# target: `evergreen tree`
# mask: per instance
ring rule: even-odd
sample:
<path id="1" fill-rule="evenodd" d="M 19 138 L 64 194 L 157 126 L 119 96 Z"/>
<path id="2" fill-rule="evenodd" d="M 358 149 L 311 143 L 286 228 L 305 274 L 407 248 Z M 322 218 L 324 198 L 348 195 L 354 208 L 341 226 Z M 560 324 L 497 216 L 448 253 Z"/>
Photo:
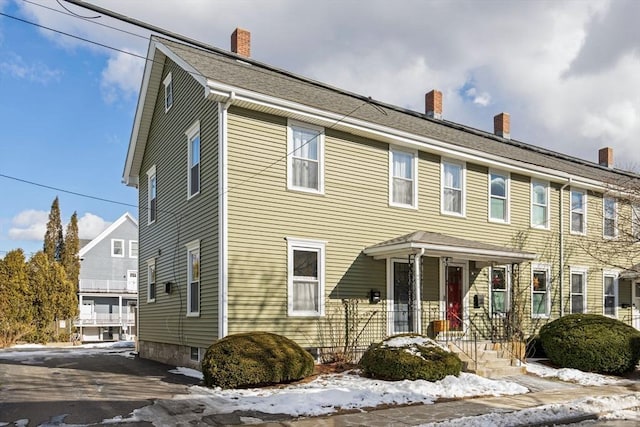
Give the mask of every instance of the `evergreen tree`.
<path id="1" fill-rule="evenodd" d="M 63 231 L 58 197 L 56 197 L 53 202 L 51 208 L 44 238 L 44 246 L 43 248 L 46 255 L 52 260 L 60 262 L 64 246 Z"/>
<path id="2" fill-rule="evenodd" d="M 32 256 L 28 263 L 29 279 L 29 284 L 33 294 L 34 324 L 35 330 L 32 336 L 32 341 L 45 343 L 51 340 L 54 330 L 54 322 L 56 314 L 57 296 L 56 288 L 58 287 L 53 279 L 52 274 L 53 266 L 58 265 L 43 250 Z"/>
<path id="3" fill-rule="evenodd" d="M 67 276 L 67 278 L 74 286 L 75 291 L 77 292 L 77 286 L 79 282 L 80 262 L 78 255 L 80 242 L 79 241 L 78 223 L 77 218 L 77 213 L 74 212 L 67 227 L 65 236 L 61 262 Z"/>
<path id="4" fill-rule="evenodd" d="M 33 309 L 31 289 L 29 285 L 29 279 L 27 266 L 24 254 L 21 248 L 8 252 L 4 258 L 0 260 L 0 347 L 10 346 L 26 335 L 33 332 Z"/>

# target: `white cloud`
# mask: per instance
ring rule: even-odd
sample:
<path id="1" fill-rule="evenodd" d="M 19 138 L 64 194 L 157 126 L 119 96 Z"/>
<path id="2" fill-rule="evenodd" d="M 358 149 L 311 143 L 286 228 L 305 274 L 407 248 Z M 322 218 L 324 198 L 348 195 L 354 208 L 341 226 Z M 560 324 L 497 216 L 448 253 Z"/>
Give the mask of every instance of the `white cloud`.
<path id="1" fill-rule="evenodd" d="M 25 79 L 37 83 L 46 84 L 52 81 L 59 81 L 62 75 L 62 71 L 50 68 L 47 65 L 40 62 L 30 63 L 26 63 L 21 56 L 13 54 L 7 60 L 0 62 L 0 73 L 20 79 Z"/>
<path id="2" fill-rule="evenodd" d="M 130 97 L 137 95 L 142 77 L 145 61 L 137 56 L 135 56 L 121 52 L 118 52 L 109 58 L 107 66 L 102 73 L 101 87 L 105 101 L 111 103 L 117 100 L 119 96 Z M 130 51 L 137 55 L 141 54 Z"/>
<path id="3" fill-rule="evenodd" d="M 49 212 L 31 209 L 20 212 L 11 219 L 11 227 L 9 228 L 8 235 L 11 240 L 36 241 L 43 241 L 49 216 Z M 96 215 L 88 212 L 78 219 L 79 238 L 83 239 L 93 239 L 109 226 L 111 223 Z M 66 231 L 67 224 L 62 225 Z"/>
<path id="4" fill-rule="evenodd" d="M 46 224 L 48 220 L 49 212 L 30 209 L 19 213 L 11 220 L 12 226 L 9 230 L 8 233 L 9 238 L 13 240 L 38 241 L 42 241 L 46 230 Z"/>
<path id="5" fill-rule="evenodd" d="M 83 216 L 78 219 L 78 223 L 79 237 L 82 239 L 92 239 L 96 237 L 110 225 L 111 223 L 96 215 L 87 212 Z"/>

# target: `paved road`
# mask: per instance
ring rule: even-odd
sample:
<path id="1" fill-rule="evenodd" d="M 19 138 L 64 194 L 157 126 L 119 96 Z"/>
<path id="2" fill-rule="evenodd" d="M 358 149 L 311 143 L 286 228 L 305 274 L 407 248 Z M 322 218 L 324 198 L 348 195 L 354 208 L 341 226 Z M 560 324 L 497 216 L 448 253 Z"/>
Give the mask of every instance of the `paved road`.
<path id="1" fill-rule="evenodd" d="M 23 357 L 4 358 L 0 351 L 0 424 L 27 426 L 74 424 L 89 425 L 119 416 L 126 418 L 133 410 L 149 405 L 158 399 L 170 399 L 173 395 L 186 393 L 188 385 L 197 384 L 199 380 L 167 372 L 174 367 L 130 357 L 130 349 L 92 351 L 83 353 L 82 349 L 71 348 L 64 350 L 22 350 Z M 128 424 L 128 426 L 152 425 L 148 423 Z"/>

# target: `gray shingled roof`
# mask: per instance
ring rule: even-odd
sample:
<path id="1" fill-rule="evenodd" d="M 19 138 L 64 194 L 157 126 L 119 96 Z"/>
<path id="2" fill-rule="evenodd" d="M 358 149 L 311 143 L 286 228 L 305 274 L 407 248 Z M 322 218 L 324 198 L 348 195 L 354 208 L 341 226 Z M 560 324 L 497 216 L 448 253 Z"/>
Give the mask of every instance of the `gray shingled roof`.
<path id="1" fill-rule="evenodd" d="M 432 138 L 468 149 L 472 149 L 537 166 L 553 169 L 577 176 L 603 182 L 619 182 L 621 175 L 638 179 L 638 176 L 625 171 L 611 169 L 589 162 L 514 140 L 505 139 L 489 133 L 444 120 L 428 118 L 426 115 L 379 102 L 363 96 L 347 92 L 267 65 L 254 60 L 242 57 L 216 48 L 204 49 L 183 44 L 157 37 L 154 37 L 204 76 L 218 82 L 323 110 L 381 125 L 417 135 Z"/>

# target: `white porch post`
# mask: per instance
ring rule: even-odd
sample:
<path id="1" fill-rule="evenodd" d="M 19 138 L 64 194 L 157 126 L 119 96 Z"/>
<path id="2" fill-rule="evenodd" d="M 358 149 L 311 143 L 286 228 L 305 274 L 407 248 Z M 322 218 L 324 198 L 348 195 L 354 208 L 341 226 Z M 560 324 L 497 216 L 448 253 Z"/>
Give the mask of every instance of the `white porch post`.
<path id="1" fill-rule="evenodd" d="M 422 323 L 421 322 L 422 319 L 421 314 L 421 284 L 422 280 L 421 273 L 421 259 L 424 254 L 424 248 L 422 248 L 420 252 L 415 255 L 413 267 L 414 269 L 413 275 L 414 279 L 414 294 L 415 298 L 414 305 L 414 329 L 417 333 L 421 334 Z"/>

